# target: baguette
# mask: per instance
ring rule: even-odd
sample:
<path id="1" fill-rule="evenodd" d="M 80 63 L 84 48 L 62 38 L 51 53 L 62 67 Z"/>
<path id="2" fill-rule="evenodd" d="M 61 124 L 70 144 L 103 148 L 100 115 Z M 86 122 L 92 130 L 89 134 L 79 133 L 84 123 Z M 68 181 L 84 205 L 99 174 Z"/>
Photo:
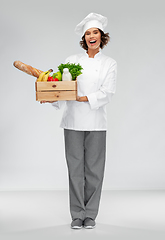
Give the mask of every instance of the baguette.
<path id="1" fill-rule="evenodd" d="M 32 66 L 26 64 L 21 62 L 22 61 L 15 61 L 13 64 L 16 68 L 28 74 L 38 78 L 41 72 L 42 73 L 43 71 L 37 69 L 32 67 Z"/>

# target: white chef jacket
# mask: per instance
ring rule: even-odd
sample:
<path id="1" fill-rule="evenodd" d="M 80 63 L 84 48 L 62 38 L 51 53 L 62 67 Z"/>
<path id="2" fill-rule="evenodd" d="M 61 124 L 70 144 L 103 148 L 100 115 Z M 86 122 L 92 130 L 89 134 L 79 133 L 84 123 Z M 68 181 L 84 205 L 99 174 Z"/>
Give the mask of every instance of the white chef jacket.
<path id="1" fill-rule="evenodd" d="M 81 54 L 71 56 L 66 59 L 65 63 L 72 63 L 79 64 L 83 67 L 82 74 L 77 77 L 77 95 L 81 97 L 82 96 L 87 96 L 89 102 L 67 101 L 60 101 L 52 103 L 52 104 L 56 109 L 60 109 L 65 102 L 65 108 L 60 126 L 61 127 L 67 129 L 85 131 L 100 131 L 107 130 L 107 123 L 106 104 L 109 103 L 116 90 L 116 82 L 117 68 L 117 64 L 115 60 L 109 57 L 104 55 L 100 50 L 93 58 L 89 58 L 88 54 L 86 52 Z"/>

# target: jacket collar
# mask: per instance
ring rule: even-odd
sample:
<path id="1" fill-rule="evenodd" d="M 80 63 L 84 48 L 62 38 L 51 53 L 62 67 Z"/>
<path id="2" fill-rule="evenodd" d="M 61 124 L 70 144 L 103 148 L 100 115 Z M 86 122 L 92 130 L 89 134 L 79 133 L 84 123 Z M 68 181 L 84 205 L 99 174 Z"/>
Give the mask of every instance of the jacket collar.
<path id="1" fill-rule="evenodd" d="M 94 56 L 94 59 L 99 58 L 100 58 L 100 57 L 102 53 L 101 48 L 98 53 Z M 85 55 L 88 59 L 89 58 L 89 54 L 88 56 L 87 51 L 85 51 Z"/>

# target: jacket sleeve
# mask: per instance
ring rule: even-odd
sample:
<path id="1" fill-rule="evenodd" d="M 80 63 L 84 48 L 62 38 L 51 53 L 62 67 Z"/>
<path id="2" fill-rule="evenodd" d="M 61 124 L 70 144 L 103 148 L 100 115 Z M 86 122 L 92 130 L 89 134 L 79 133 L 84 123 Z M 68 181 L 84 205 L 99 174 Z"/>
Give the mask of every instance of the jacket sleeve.
<path id="1" fill-rule="evenodd" d="M 104 81 L 99 90 L 95 92 L 91 93 L 87 95 L 88 100 L 91 107 L 91 109 L 98 109 L 98 108 L 103 106 L 110 102 L 116 90 L 116 85 L 117 69 L 117 65 L 116 61 L 113 61 L 113 62 L 109 67 Z"/>
<path id="2" fill-rule="evenodd" d="M 60 109 L 65 105 L 66 101 L 55 101 L 57 102 L 53 102 L 52 104 L 53 108 L 54 106 L 56 110 L 59 110 Z"/>

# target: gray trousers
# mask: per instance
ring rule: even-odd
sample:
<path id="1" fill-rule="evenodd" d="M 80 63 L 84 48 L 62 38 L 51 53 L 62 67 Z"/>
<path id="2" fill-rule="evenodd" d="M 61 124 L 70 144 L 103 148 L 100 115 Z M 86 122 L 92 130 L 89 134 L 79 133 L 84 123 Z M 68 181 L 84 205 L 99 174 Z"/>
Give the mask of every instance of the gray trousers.
<path id="1" fill-rule="evenodd" d="M 64 129 L 65 145 L 65 152 L 68 169 L 69 183 L 70 212 L 72 219 L 79 218 L 83 220 L 88 217 L 95 219 L 98 213 L 100 199 L 104 174 L 105 162 L 106 138 L 106 131 L 79 131 Z"/>

